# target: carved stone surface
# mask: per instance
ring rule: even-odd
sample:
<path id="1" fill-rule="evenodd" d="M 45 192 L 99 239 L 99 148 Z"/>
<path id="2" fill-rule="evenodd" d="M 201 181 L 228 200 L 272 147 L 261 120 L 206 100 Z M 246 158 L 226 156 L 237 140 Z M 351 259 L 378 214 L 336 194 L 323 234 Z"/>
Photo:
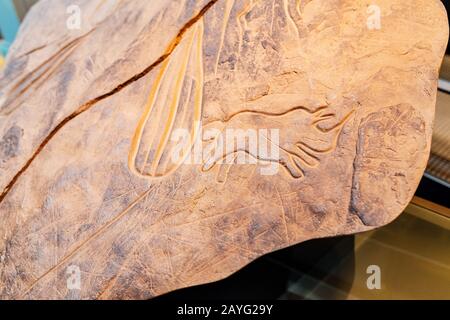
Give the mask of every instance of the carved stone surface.
<path id="1" fill-rule="evenodd" d="M 220 0 L 216 1 L 110 0 L 58 1 L 42 0 L 31 10 L 11 51 L 0 80 L 0 298 L 82 298 L 150 298 L 179 288 L 222 279 L 261 255 L 310 239 L 366 231 L 389 223 L 401 213 L 413 195 L 425 167 L 429 153 L 439 67 L 448 38 L 448 23 L 442 4 L 436 0 L 378 0 L 375 6 L 369 0 Z M 232 129 L 263 132 L 279 155 L 263 157 L 248 144 L 186 163 L 198 143 L 217 151 L 219 135 L 206 137 L 202 134 L 213 128 L 217 134 Z M 74 3 L 81 7 L 81 30 L 67 29 L 67 6 Z M 186 129 L 191 137 L 179 151 L 179 161 L 170 161 L 177 146 L 171 135 L 178 129 Z M 270 165 L 280 169 L 271 175 L 260 173 Z M 277 142 L 266 133 L 279 128 Z M 242 154 L 249 163 L 235 164 Z M 78 289 L 70 283 L 80 279 Z M 232 159 L 233 163 L 220 163 L 224 159 Z"/>

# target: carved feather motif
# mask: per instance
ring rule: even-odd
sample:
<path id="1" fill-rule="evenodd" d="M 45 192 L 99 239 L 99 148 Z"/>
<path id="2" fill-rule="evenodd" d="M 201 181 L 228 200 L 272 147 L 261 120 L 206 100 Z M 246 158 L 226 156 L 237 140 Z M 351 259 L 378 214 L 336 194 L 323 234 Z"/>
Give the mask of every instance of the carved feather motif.
<path id="1" fill-rule="evenodd" d="M 150 178 L 157 178 L 165 176 L 176 170 L 190 151 L 200 130 L 201 121 L 203 90 L 203 63 L 202 56 L 203 22 L 201 18 L 182 39 L 172 55 L 164 61 L 152 85 L 147 103 L 136 128 L 129 154 L 129 168 L 136 174 Z M 173 162 L 172 155 L 177 142 L 171 141 L 171 134 L 177 129 L 185 129 L 189 131 L 189 140 L 184 145 L 182 156 Z"/>

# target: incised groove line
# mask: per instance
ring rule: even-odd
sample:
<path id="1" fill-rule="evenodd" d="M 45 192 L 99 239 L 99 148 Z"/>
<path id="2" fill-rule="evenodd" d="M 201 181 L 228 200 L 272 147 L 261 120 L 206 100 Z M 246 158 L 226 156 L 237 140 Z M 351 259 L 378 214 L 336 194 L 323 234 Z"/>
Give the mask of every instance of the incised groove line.
<path id="1" fill-rule="evenodd" d="M 203 62 L 202 58 L 203 22 L 201 18 L 192 29 L 170 58 L 165 60 L 158 75 L 153 83 L 148 100 L 133 136 L 128 159 L 129 169 L 134 173 L 149 178 L 156 178 L 165 176 L 176 170 L 190 151 L 199 132 L 202 112 L 203 84 Z M 190 128 L 190 140 L 183 149 L 183 155 L 178 163 L 174 163 L 168 169 L 168 163 L 161 163 L 163 154 L 171 153 L 168 146 L 170 136 L 178 120 L 182 128 L 186 127 Z M 140 165 L 135 162 L 141 148 L 143 149 L 140 155 L 144 157 Z M 184 88 L 188 88 L 184 105 L 181 100 Z M 187 77 L 188 67 L 192 68 L 192 78 Z M 191 120 L 187 116 L 190 111 L 194 112 Z M 193 99 L 191 104 L 191 92 L 194 88 Z M 143 135 L 146 130 L 150 131 L 143 139 Z M 155 138 L 158 134 L 162 136 L 155 142 Z M 145 169 L 150 165 L 149 173 Z M 157 127 L 159 123 L 163 128 Z"/>

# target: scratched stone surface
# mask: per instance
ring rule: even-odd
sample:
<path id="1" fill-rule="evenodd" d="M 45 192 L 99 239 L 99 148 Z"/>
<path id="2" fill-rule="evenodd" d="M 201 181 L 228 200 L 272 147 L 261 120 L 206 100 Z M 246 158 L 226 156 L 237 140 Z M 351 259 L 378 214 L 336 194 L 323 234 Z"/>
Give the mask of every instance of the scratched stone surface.
<path id="1" fill-rule="evenodd" d="M 383 226 L 397 217 L 412 197 L 426 165 L 430 146 L 439 67 L 448 38 L 448 25 L 445 10 L 438 0 L 378 0 L 374 8 L 372 1 L 360 0 L 153 0 L 41 0 L 27 16 L 0 76 L 0 293 L 1 299 L 148 299 L 176 289 L 223 279 L 263 254 L 311 239 L 360 232 Z M 225 133 L 229 128 L 251 130 L 279 128 L 279 139 L 271 145 L 279 150 L 279 157 L 260 157 L 249 145 L 202 158 L 200 162 L 170 161 L 170 156 L 177 147 L 170 134 L 181 127 L 192 135 L 180 152 L 181 160 L 193 154 L 195 140 L 207 129 Z M 82 18 L 81 29 L 67 29 L 67 6 L 79 4 Z M 221 163 L 220 159 L 242 155 L 254 161 L 245 164 Z M 272 164 L 279 169 L 274 175 L 262 175 L 260 169 Z M 200 142 L 217 148 L 217 135 Z"/>

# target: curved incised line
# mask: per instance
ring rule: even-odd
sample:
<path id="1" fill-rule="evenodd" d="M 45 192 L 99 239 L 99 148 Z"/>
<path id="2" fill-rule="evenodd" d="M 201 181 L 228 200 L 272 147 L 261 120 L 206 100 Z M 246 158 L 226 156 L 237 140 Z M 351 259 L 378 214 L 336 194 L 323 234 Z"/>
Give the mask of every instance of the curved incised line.
<path id="1" fill-rule="evenodd" d="M 319 131 L 323 133 L 327 133 L 337 129 L 341 130 L 343 126 L 355 112 L 356 111 L 352 110 L 339 122 L 330 128 L 324 129 L 321 128 L 316 125 L 315 128 Z M 325 118 L 321 120 L 325 120 L 329 119 L 329 116 L 324 114 Z"/>
<path id="2" fill-rule="evenodd" d="M 193 146 L 196 140 L 201 128 L 201 121 L 203 101 L 203 86 L 204 80 L 203 57 L 203 42 L 204 26 L 202 18 L 198 23 L 197 40 L 196 46 L 195 65 L 195 80 L 196 82 L 194 98 L 193 119 L 192 128 L 190 134 L 190 140 L 184 151 L 184 155 L 181 160 L 179 164 L 185 160 Z M 178 168 L 176 165 L 172 170 L 169 171 L 165 174 L 170 174 Z"/>
<path id="3" fill-rule="evenodd" d="M 296 9 L 299 16 L 300 16 L 302 15 L 301 10 L 301 1 L 303 0 L 296 0 Z"/>
<path id="4" fill-rule="evenodd" d="M 204 28 L 203 21 L 199 21 L 199 29 L 197 45 L 197 54 L 196 58 L 197 62 L 196 75 L 197 83 L 195 95 L 194 100 L 194 122 L 192 130 L 190 137 L 191 137 L 190 146 L 192 146 L 196 140 L 201 128 L 201 121 L 203 101 L 203 85 L 204 81 L 203 58 L 203 38 Z"/>
<path id="5" fill-rule="evenodd" d="M 167 170 L 167 163 L 165 164 L 164 173 L 169 174 L 175 170 L 187 157 L 196 139 L 201 127 L 201 122 L 203 98 L 203 85 L 204 81 L 203 58 L 203 42 L 204 26 L 203 19 L 200 19 L 197 26 L 197 33 L 196 31 L 197 40 L 195 49 L 194 62 L 194 78 L 190 80 L 190 83 L 187 96 L 186 101 L 182 109 L 183 111 L 180 119 L 180 123 L 185 123 L 187 115 L 190 110 L 188 110 L 191 98 L 193 85 L 195 85 L 193 115 L 191 132 L 189 136 L 190 140 L 183 149 L 183 155 L 180 160 L 174 168 L 170 170 Z"/>
<path id="6" fill-rule="evenodd" d="M 309 164 L 307 160 L 303 158 L 304 157 L 299 154 L 295 154 L 271 140 L 270 138 L 264 135 L 264 138 L 272 144 L 289 155 L 290 160 L 293 162 L 293 157 L 299 158 L 305 165 L 311 168 L 315 167 L 315 165 Z M 272 162 L 278 162 L 284 166 L 285 166 L 288 171 L 289 171 L 288 167 L 284 163 L 282 159 L 278 160 L 279 161 L 272 160 Z M 304 175 L 304 170 L 300 167 L 299 167 L 297 163 L 294 163 L 298 168 Z M 264 161 L 268 161 L 270 160 L 266 160 Z M 291 175 L 295 178 L 292 174 Z"/>
<path id="7" fill-rule="evenodd" d="M 277 162 L 284 167 L 287 172 L 295 179 L 299 178 L 304 177 L 305 173 L 303 168 L 295 161 L 293 157 L 299 158 L 299 159 L 303 161 L 305 160 L 299 157 L 301 156 L 293 154 L 279 145 L 274 142 L 269 138 L 266 136 L 265 138 L 271 143 L 275 146 L 278 147 L 289 155 L 290 156 L 288 156 L 292 163 L 297 167 L 300 172 L 302 176 L 296 177 L 291 171 L 288 166 L 283 159 L 279 159 L 278 161 L 272 160 L 265 160 L 267 161 L 275 163 Z"/>
<path id="8" fill-rule="evenodd" d="M 136 174 L 148 178 L 160 178 L 169 174 L 176 170 L 181 163 L 187 156 L 197 136 L 200 129 L 200 123 L 202 111 L 203 87 L 203 36 L 204 28 L 202 19 L 199 19 L 194 29 L 187 39 L 189 41 L 183 51 L 176 53 L 173 59 L 168 59 L 163 65 L 152 87 L 144 112 L 139 121 L 133 137 L 128 159 L 128 164 L 131 171 Z M 190 60 L 194 62 L 194 71 L 195 89 L 193 105 L 193 116 L 190 135 L 190 141 L 183 151 L 183 159 L 170 170 L 160 175 L 157 171 L 168 142 L 175 123 L 180 106 L 180 100 Z M 151 115 L 156 106 L 161 87 L 166 81 L 172 81 L 171 73 L 176 77 L 174 88 L 171 93 L 171 99 L 169 104 L 167 121 L 164 126 L 161 139 L 158 143 L 154 157 L 151 162 L 150 174 L 145 174 L 145 169 L 148 163 L 153 141 L 148 142 L 148 147 L 141 170 L 136 169 L 136 160 L 142 140 L 143 133 Z M 184 108 L 182 116 L 182 120 L 184 121 L 190 98 L 190 92 L 187 98 L 187 104 Z M 175 65 L 178 55 L 183 59 L 176 69 L 171 69 L 171 65 Z M 155 118 L 160 119 L 165 109 L 160 107 Z M 153 133 L 156 129 L 156 124 L 151 122 Z M 149 136 L 153 139 L 156 134 L 152 134 Z"/>
<path id="9" fill-rule="evenodd" d="M 155 104 L 156 98 L 161 86 L 162 80 L 165 74 L 170 63 L 169 58 L 163 62 L 161 69 L 155 81 L 155 85 L 152 87 L 144 112 L 141 117 L 139 121 L 133 137 L 131 143 L 130 151 L 129 156 L 129 167 L 134 173 L 139 174 L 134 165 L 135 159 L 136 158 L 143 132 L 146 124 Z M 144 170 L 146 162 L 147 162 L 148 154 L 147 154 L 144 160 L 143 167 L 141 170 Z"/>
<path id="10" fill-rule="evenodd" d="M 328 153 L 334 150 L 336 147 L 338 140 L 339 137 L 344 127 L 348 120 L 352 117 L 355 112 L 353 109 L 352 111 L 347 114 L 340 122 L 331 128 L 327 129 L 321 129 L 316 126 L 315 127 L 317 130 L 323 133 L 328 133 L 333 131 L 337 131 L 337 133 L 334 138 L 332 145 L 328 148 L 322 149 L 315 148 L 305 143 L 301 142 L 298 143 L 298 146 L 301 146 L 314 153 Z"/>
<path id="11" fill-rule="evenodd" d="M 297 106 L 288 110 L 277 113 L 259 110 L 242 110 L 234 113 L 220 120 L 215 120 L 208 123 L 207 125 L 217 122 L 227 123 L 235 117 L 246 113 L 251 114 L 262 115 L 270 117 L 277 117 L 286 115 L 295 111 L 302 110 L 310 114 L 314 114 L 328 108 L 328 106 L 321 106 L 314 110 L 311 110 L 306 107 L 302 106 Z"/>
<path id="12" fill-rule="evenodd" d="M 193 31 L 186 49 L 183 53 L 184 60 L 182 63 L 181 70 L 179 70 L 176 81 L 174 93 L 169 109 L 168 121 L 165 125 L 164 131 L 162 137 L 162 139 L 159 144 L 156 151 L 155 158 L 152 163 L 151 170 L 151 174 L 152 176 L 156 175 L 156 171 L 165 148 L 169 139 L 169 135 L 172 131 L 175 120 L 175 117 L 178 111 L 180 98 L 182 91 L 183 84 L 185 79 L 189 60 L 190 60 L 190 53 L 192 49 L 194 38 L 197 30 Z M 198 24 L 196 28 L 198 28 Z"/>
<path id="13" fill-rule="evenodd" d="M 185 101 L 182 107 L 181 106 L 182 113 L 180 117 L 180 123 L 185 123 L 188 113 L 188 111 L 192 96 L 192 92 L 195 80 L 191 78 L 188 79 L 189 83 L 188 88 L 186 92 L 187 94 Z M 167 172 L 171 161 L 173 161 L 170 159 L 166 159 L 165 163 L 161 164 L 161 167 L 163 172 Z M 183 150 L 183 154 L 184 154 L 186 147 Z M 143 172 L 143 171 L 144 170 L 140 171 Z"/>

